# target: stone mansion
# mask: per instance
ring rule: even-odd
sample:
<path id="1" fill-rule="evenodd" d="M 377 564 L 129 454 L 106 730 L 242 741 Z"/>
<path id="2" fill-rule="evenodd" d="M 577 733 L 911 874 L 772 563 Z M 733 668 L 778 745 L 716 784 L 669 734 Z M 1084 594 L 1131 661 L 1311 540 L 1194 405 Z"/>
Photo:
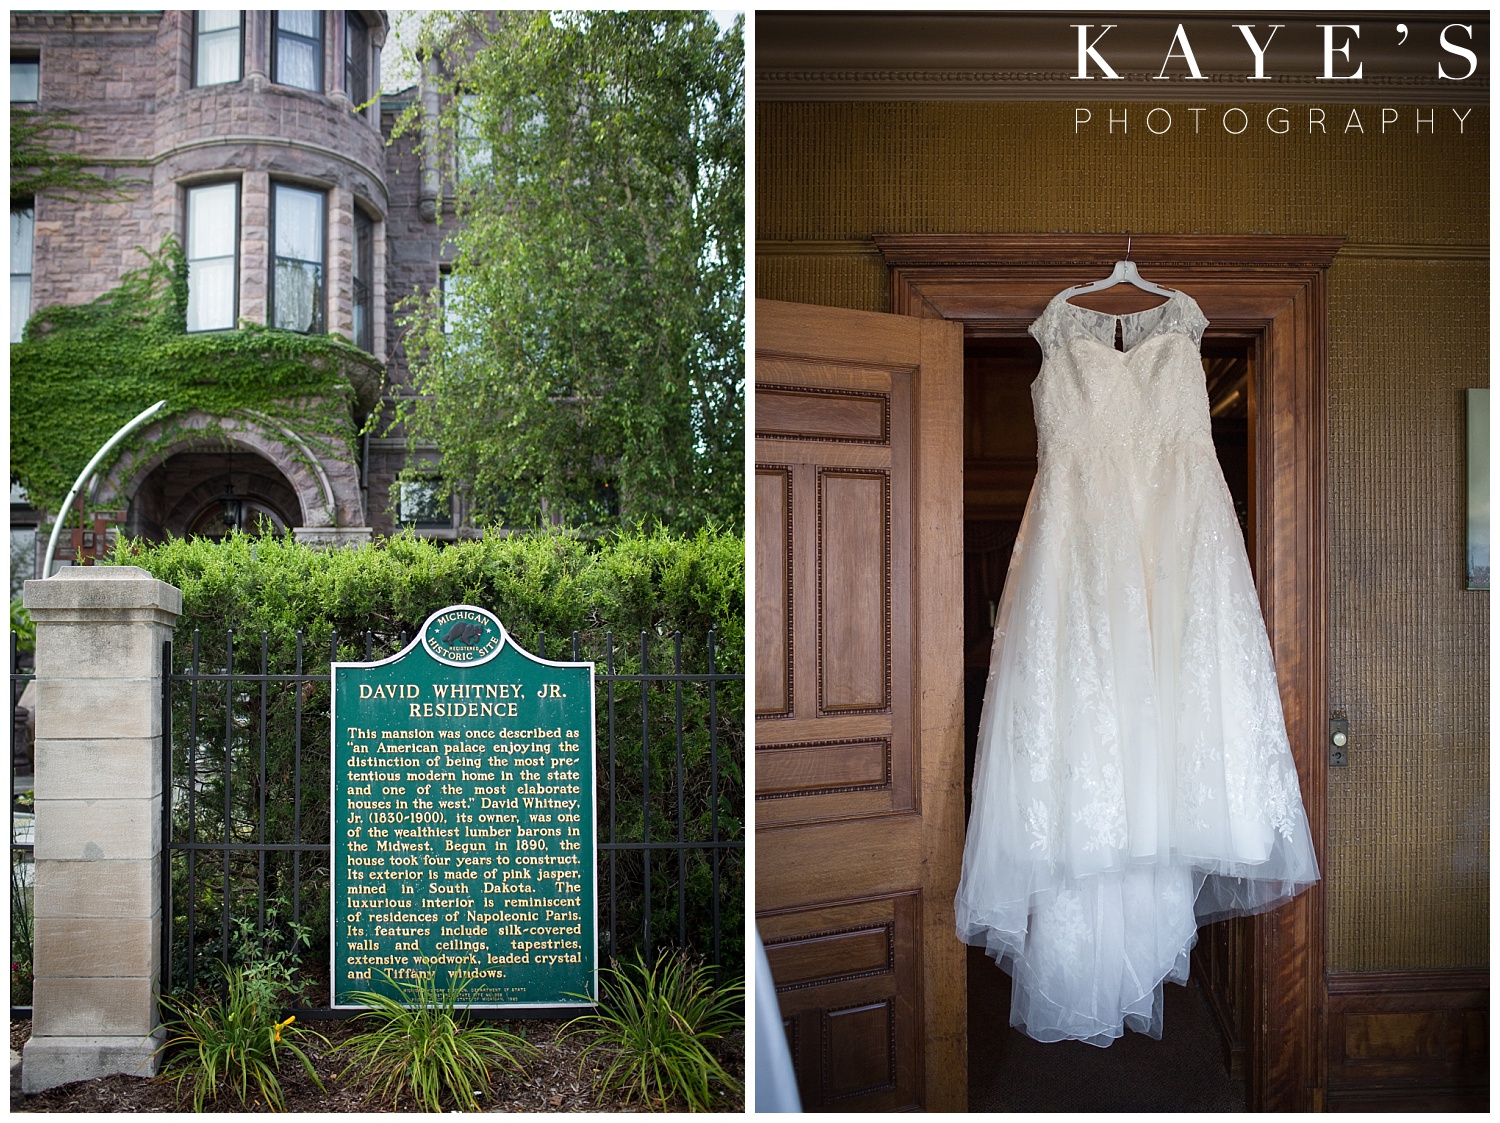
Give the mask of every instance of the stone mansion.
<path id="1" fill-rule="evenodd" d="M 67 123 L 48 143 L 87 158 L 93 171 L 132 185 L 110 196 L 12 198 L 10 340 L 17 341 L 30 314 L 52 304 L 84 304 L 111 290 L 170 234 L 178 238 L 189 263 L 188 332 L 228 329 L 245 322 L 310 334 L 337 333 L 385 365 L 389 393 L 409 382 L 394 313 L 399 301 L 443 284 L 443 233 L 438 223 L 439 169 L 409 135 L 390 142 L 393 124 L 418 92 L 380 97 L 381 54 L 390 26 L 384 11 L 11 11 L 11 110 L 58 111 Z M 220 497 L 233 493 L 244 513 L 317 543 L 355 542 L 408 526 L 438 538 L 466 533 L 461 501 L 451 513 L 433 503 L 431 488 L 395 482 L 408 459 L 425 455 L 399 438 L 364 436 L 345 447 L 316 448 L 287 427 L 240 416 L 218 420 L 219 437 L 194 439 L 195 418 L 178 414 L 173 431 L 182 434 L 99 484 L 126 506 L 126 532 L 149 537 L 223 532 Z M 26 576 L 28 549 L 38 565 L 51 512 L 35 511 L 12 487 L 12 583 Z"/>

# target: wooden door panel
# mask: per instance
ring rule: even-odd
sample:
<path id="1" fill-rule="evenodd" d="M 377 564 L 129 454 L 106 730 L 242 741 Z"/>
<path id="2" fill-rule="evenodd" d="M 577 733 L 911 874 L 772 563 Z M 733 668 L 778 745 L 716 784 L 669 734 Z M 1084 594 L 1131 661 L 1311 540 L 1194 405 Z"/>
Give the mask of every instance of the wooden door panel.
<path id="1" fill-rule="evenodd" d="M 757 716 L 783 716 L 791 714 L 792 684 L 792 604 L 790 582 L 793 565 L 791 546 L 791 471 L 787 467 L 757 469 L 755 476 L 756 602 L 757 636 L 755 654 L 756 681 L 755 694 Z"/>
<path id="2" fill-rule="evenodd" d="M 910 981 L 920 977 L 917 893 L 908 893 L 874 899 L 762 914 L 760 923 L 806 1110 L 896 1110 L 922 1106 L 921 1053 L 909 1047 L 917 1033 L 917 1008 Z"/>
<path id="3" fill-rule="evenodd" d="M 797 1066 L 805 1107 L 831 1110 L 948 1109 L 965 1105 L 963 951 L 953 933 L 952 910 L 961 838 L 952 814 L 923 815 L 924 792 L 950 791 L 963 780 L 959 715 L 961 639 L 955 606 L 960 605 L 960 426 L 961 332 L 951 324 L 757 301 L 756 629 L 757 703 L 756 744 L 757 909 Z M 914 508 L 920 497 L 935 504 L 919 540 Z"/>
<path id="4" fill-rule="evenodd" d="M 888 711 L 891 705 L 890 587 L 890 480 L 887 472 L 818 467 L 818 652 L 819 711 L 824 714 L 860 711 Z"/>
<path id="5" fill-rule="evenodd" d="M 887 444 L 889 432 L 889 396 L 879 393 L 866 394 L 842 390 L 804 388 L 768 388 L 757 391 L 757 433 L 765 436 L 808 437 Z M 790 364 L 774 364 L 768 375 L 791 374 Z M 804 381 L 809 377 L 806 363 L 797 371 Z"/>

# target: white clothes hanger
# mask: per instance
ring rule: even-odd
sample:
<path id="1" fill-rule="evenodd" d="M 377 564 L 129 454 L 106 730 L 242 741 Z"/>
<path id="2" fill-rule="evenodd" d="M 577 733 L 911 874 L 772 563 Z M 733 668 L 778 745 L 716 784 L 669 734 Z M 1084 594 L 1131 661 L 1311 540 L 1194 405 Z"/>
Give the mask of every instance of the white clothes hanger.
<path id="1" fill-rule="evenodd" d="M 1139 273 L 1136 265 L 1130 258 L 1131 237 L 1127 234 L 1127 247 L 1125 257 L 1115 263 L 1113 270 L 1106 278 L 1093 282 L 1076 285 L 1062 291 L 1059 295 L 1063 300 L 1070 300 L 1073 296 L 1105 290 L 1121 283 L 1128 283 L 1146 292 L 1170 298 L 1177 295 L 1176 290 L 1163 287 L 1145 280 Z"/>

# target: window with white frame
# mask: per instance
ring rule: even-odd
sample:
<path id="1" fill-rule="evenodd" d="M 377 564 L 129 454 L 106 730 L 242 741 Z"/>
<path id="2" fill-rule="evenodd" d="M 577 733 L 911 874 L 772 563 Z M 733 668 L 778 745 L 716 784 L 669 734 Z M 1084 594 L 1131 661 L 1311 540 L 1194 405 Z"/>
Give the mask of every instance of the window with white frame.
<path id="1" fill-rule="evenodd" d="M 242 55 L 242 12 L 238 10 L 203 10 L 195 12 L 194 64 L 193 83 L 196 88 L 239 81 L 241 77 Z"/>
<path id="2" fill-rule="evenodd" d="M 271 326 L 304 333 L 322 333 L 326 331 L 326 298 L 324 277 L 326 196 L 323 192 L 279 183 L 273 185 L 273 230 L 274 252 Z"/>
<path id="3" fill-rule="evenodd" d="M 11 214 L 10 268 L 11 272 L 10 323 L 10 343 L 20 342 L 31 311 L 34 227 L 34 210 L 30 203 L 12 205 Z"/>
<path id="4" fill-rule="evenodd" d="M 273 51 L 272 82 L 315 92 L 323 91 L 323 12 L 319 10 L 282 10 L 273 12 Z"/>
<path id="5" fill-rule="evenodd" d="M 239 186 L 237 181 L 190 187 L 187 192 L 185 247 L 188 269 L 188 299 L 186 325 L 189 332 L 233 329 L 237 321 L 237 302 L 239 214 Z"/>

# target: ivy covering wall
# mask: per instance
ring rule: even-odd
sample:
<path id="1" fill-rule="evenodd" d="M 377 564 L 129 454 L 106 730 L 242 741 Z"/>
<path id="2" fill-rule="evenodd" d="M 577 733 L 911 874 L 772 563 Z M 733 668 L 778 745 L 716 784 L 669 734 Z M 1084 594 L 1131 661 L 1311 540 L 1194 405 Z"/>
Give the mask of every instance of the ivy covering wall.
<path id="1" fill-rule="evenodd" d="M 164 449 L 181 441 L 185 430 L 172 422 L 195 410 L 220 419 L 245 411 L 276 421 L 296 432 L 316 455 L 347 454 L 378 393 L 384 370 L 376 359 L 335 335 L 310 336 L 248 324 L 230 332 L 186 332 L 187 264 L 179 244 L 169 236 L 143 268 L 126 275 L 120 286 L 89 304 L 47 306 L 33 313 L 21 342 L 11 345 L 11 479 L 23 485 L 33 506 L 55 512 L 80 471 L 122 425 L 155 401 L 166 399 L 165 424 L 150 445 Z M 118 455 L 149 456 L 153 448 L 128 441 Z M 229 439 L 212 427 L 192 430 L 197 440 Z M 106 507 L 119 497 L 99 496 Z"/>

